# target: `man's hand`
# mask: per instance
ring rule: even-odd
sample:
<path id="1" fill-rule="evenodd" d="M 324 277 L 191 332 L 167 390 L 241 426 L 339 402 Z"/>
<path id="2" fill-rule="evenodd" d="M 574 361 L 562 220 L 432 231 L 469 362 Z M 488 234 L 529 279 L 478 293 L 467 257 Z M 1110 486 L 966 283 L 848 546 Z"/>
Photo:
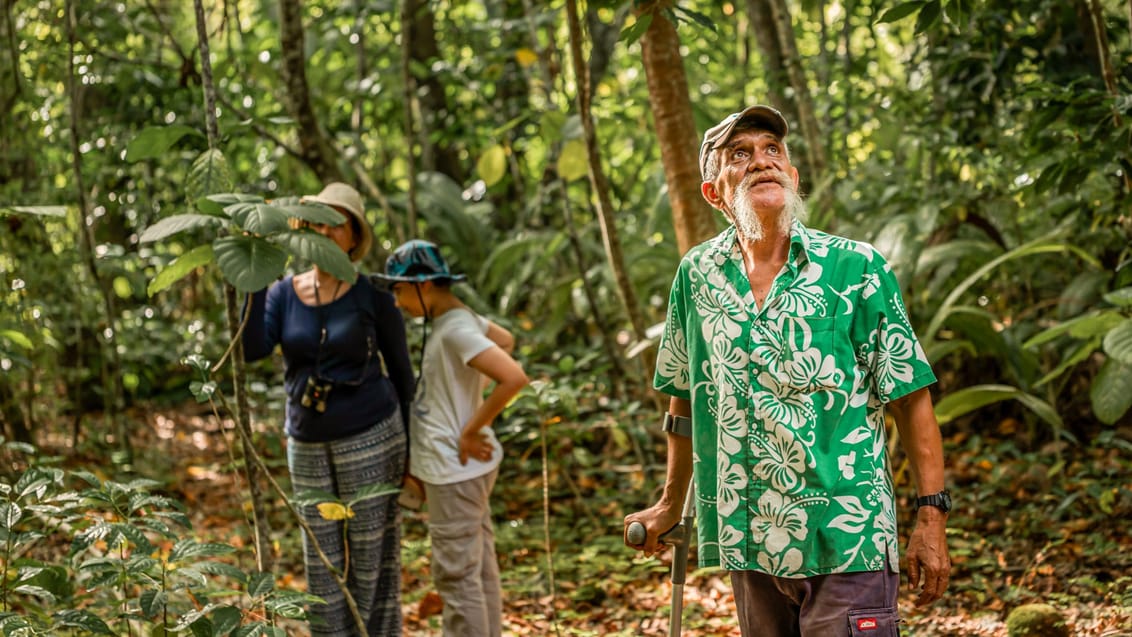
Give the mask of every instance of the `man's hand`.
<path id="1" fill-rule="evenodd" d="M 910 586 L 914 590 L 920 587 L 920 593 L 915 604 L 921 606 L 934 602 L 942 596 L 948 585 L 951 566 L 946 540 L 946 514 L 934 507 L 926 506 L 917 510 L 917 521 L 910 537 L 906 554 L 907 562 L 907 570 Z"/>
<path id="2" fill-rule="evenodd" d="M 658 542 L 658 536 L 671 529 L 680 522 L 681 511 L 679 507 L 660 502 L 645 510 L 627 515 L 624 520 L 623 536 L 625 544 L 631 548 L 643 551 L 646 557 L 664 551 L 665 545 Z M 646 539 L 644 544 L 637 545 L 630 543 L 628 536 L 628 528 L 634 521 L 642 524 L 646 531 Z"/>

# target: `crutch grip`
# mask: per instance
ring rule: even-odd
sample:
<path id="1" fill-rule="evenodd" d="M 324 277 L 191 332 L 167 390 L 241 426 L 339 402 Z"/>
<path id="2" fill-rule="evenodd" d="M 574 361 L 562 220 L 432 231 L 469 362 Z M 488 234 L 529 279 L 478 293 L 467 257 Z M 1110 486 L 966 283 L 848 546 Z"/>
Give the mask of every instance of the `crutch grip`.
<path id="1" fill-rule="evenodd" d="M 670 546 L 678 546 L 684 542 L 687 534 L 685 525 L 681 523 L 677 523 L 672 528 L 658 536 L 658 543 L 662 543 Z M 644 544 L 647 538 L 646 529 L 642 523 L 635 521 L 629 524 L 627 531 L 627 538 L 630 544 L 638 546 Z"/>

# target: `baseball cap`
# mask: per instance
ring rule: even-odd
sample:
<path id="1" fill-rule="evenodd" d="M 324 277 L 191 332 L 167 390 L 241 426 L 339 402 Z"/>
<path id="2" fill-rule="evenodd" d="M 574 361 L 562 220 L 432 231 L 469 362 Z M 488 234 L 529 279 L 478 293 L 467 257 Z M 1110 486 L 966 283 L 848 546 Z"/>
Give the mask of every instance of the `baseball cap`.
<path id="1" fill-rule="evenodd" d="M 778 110 L 770 106 L 764 105 L 754 105 L 729 115 L 705 132 L 700 151 L 699 160 L 702 178 L 706 175 L 707 161 L 711 152 L 723 145 L 729 140 L 732 133 L 737 124 L 744 120 L 753 120 L 759 127 L 769 131 L 781 139 L 787 135 L 789 129 L 786 120 Z"/>

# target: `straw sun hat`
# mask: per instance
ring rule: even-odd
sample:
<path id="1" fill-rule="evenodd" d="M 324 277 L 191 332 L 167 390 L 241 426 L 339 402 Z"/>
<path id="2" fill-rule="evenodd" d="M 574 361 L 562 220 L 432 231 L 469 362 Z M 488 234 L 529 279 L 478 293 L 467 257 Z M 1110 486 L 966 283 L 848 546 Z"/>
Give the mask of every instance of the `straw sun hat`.
<path id="1" fill-rule="evenodd" d="M 356 243 L 349 253 L 349 257 L 353 262 L 357 262 L 364 258 L 371 248 L 373 243 L 373 232 L 371 226 L 365 217 L 362 196 L 351 186 L 341 182 L 334 182 L 325 186 L 323 190 L 316 195 L 307 195 L 301 198 L 303 203 L 311 202 L 324 204 L 351 216 L 360 230 L 360 236 L 356 237 Z"/>

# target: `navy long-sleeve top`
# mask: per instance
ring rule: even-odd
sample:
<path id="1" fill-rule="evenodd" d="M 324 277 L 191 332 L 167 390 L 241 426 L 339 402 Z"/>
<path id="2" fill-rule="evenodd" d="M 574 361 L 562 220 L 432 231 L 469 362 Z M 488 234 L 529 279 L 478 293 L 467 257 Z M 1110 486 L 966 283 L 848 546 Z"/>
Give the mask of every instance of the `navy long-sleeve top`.
<path id="1" fill-rule="evenodd" d="M 388 418 L 400 404 L 406 430 L 414 387 L 414 381 L 402 316 L 391 295 L 374 287 L 366 276 L 359 276 L 352 287 L 338 299 L 316 306 L 305 305 L 294 291 L 293 276 L 287 276 L 270 287 L 253 295 L 250 314 L 242 339 L 246 361 L 253 361 L 266 357 L 279 345 L 285 361 L 286 418 L 285 431 L 289 436 L 302 441 L 326 441 L 340 439 L 362 431 Z M 323 413 L 302 405 L 301 398 L 311 375 L 333 384 Z"/>

